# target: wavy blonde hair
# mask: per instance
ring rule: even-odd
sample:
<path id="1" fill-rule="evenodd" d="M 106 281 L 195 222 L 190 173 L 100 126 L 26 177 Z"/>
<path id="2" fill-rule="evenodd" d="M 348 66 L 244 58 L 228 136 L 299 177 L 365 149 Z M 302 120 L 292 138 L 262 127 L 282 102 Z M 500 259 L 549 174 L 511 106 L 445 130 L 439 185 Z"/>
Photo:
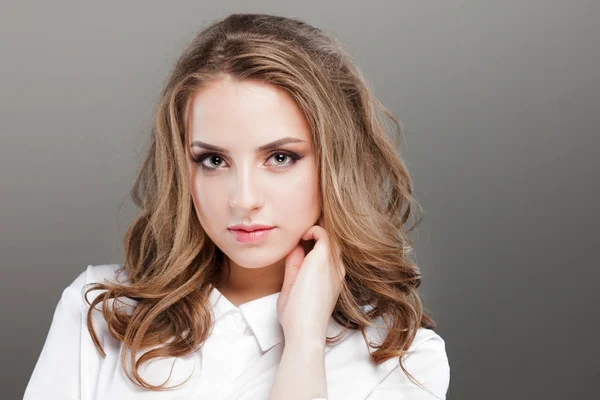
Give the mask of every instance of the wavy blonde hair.
<path id="1" fill-rule="evenodd" d="M 85 298 L 90 307 L 87 314 L 87 327 L 100 354 L 106 355 L 92 326 L 92 311 L 99 302 L 111 336 L 122 342 L 121 364 L 128 378 L 137 385 L 154 390 L 169 389 L 163 385 L 152 385 L 142 379 L 138 371 L 141 364 L 153 358 L 184 356 L 198 349 L 206 341 L 213 323 L 208 296 L 212 286 L 220 282 L 224 256 L 203 230 L 193 206 L 186 163 L 187 124 L 190 100 L 197 91 L 212 81 L 228 76 L 238 81 L 257 80 L 283 88 L 292 96 L 309 123 L 317 158 L 323 215 L 332 246 L 340 250 L 346 270 L 345 282 L 332 317 L 345 328 L 340 335 L 326 340 L 328 344 L 337 343 L 349 329 L 359 329 L 367 342 L 365 329 L 381 316 L 389 332 L 370 357 L 377 364 L 397 357 L 403 371 L 415 382 L 401 362 L 419 327 L 435 329 L 435 322 L 425 314 L 417 290 L 421 282 L 420 270 L 411 259 L 412 244 L 406 235 L 413 229 L 406 226 L 414 205 L 420 207 L 413 197 L 411 179 L 397 150 L 402 132 L 401 124 L 373 95 L 364 78 L 338 40 L 325 32 L 297 19 L 263 14 L 233 14 L 201 30 L 186 48 L 171 73 L 162 92 L 152 130 L 151 145 L 131 192 L 133 200 L 140 210 L 124 237 L 126 283 L 96 283 L 86 291 Z M 131 312 L 125 312 L 117 306 L 124 297 L 137 301 Z M 381 113 L 394 123 L 397 135 L 389 137 Z M 103 291 L 90 302 L 86 296 L 93 290 Z M 145 353 L 136 361 L 136 352 L 151 347 L 156 347 Z M 126 369 L 127 353 L 133 367 L 131 373 Z"/>

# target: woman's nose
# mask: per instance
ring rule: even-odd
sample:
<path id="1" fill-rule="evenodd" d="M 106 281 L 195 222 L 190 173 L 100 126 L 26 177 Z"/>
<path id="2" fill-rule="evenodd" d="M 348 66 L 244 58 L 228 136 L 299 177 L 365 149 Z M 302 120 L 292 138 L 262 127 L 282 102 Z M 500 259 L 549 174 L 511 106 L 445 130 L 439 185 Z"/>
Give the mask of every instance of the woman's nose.
<path id="1" fill-rule="evenodd" d="M 250 210 L 259 206 L 261 202 L 260 195 L 257 186 L 258 186 L 257 177 L 253 175 L 249 168 L 240 168 L 239 172 L 233 178 L 230 200 L 230 205 L 232 208 L 236 208 L 244 210 Z"/>

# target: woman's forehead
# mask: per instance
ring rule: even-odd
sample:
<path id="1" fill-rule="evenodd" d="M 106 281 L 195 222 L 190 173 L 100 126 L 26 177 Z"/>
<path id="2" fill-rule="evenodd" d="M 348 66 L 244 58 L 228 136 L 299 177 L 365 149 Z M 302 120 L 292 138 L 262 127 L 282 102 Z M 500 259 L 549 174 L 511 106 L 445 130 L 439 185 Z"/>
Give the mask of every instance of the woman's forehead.
<path id="1" fill-rule="evenodd" d="M 260 82 L 252 81 L 237 82 L 229 80 L 223 80 L 214 83 L 196 93 L 191 103 L 190 142 L 199 141 L 211 143 L 218 146 L 227 147 L 242 145 L 247 146 L 257 147 L 284 137 L 291 137 L 310 142 L 310 130 L 307 122 L 302 112 L 291 97 L 282 89 L 272 85 Z"/>

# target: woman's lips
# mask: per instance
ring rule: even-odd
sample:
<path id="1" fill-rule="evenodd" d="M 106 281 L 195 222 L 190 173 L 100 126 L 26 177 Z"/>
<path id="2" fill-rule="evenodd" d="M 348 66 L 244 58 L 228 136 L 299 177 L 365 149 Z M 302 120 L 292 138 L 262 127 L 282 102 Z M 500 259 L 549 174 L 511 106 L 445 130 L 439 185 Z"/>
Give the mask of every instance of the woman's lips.
<path id="1" fill-rule="evenodd" d="M 252 243 L 260 241 L 266 238 L 271 231 L 276 228 L 273 228 L 266 229 L 261 229 L 250 232 L 242 230 L 228 229 L 233 235 L 236 241 L 240 243 Z"/>

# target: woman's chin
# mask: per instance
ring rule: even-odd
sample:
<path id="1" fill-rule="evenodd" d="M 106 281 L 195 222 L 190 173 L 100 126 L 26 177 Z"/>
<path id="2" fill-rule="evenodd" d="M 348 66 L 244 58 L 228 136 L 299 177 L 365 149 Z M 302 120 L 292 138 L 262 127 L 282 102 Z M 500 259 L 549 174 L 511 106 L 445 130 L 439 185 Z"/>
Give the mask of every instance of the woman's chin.
<path id="1" fill-rule="evenodd" d="M 282 260 L 286 256 L 284 255 L 278 258 L 273 258 L 272 253 L 262 256 L 260 254 L 256 254 L 256 249 L 253 249 L 254 251 L 251 250 L 247 252 L 238 252 L 234 255 L 229 256 L 230 260 L 240 266 L 244 268 L 253 269 L 257 269 L 267 267 L 276 264 Z"/>

